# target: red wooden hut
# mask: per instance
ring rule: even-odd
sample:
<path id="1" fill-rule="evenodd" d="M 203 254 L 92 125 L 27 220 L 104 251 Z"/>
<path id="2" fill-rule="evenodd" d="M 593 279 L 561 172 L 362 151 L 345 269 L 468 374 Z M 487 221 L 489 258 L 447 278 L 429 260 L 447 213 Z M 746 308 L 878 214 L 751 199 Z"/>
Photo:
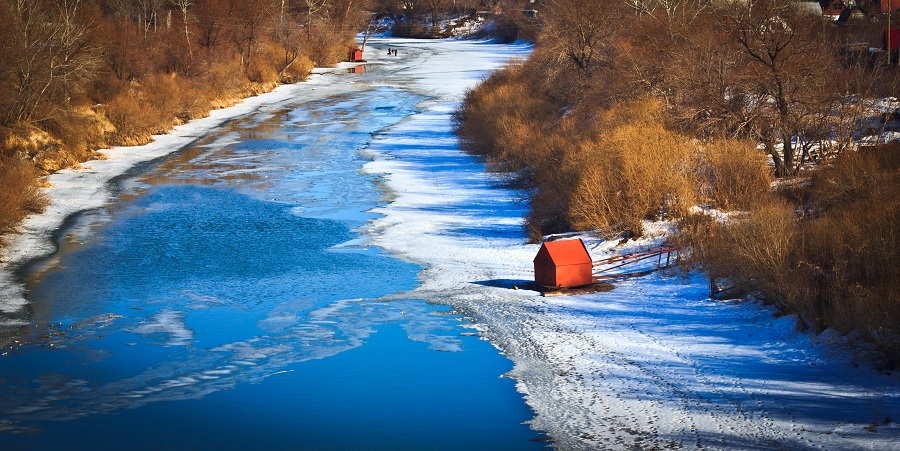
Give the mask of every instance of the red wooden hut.
<path id="1" fill-rule="evenodd" d="M 349 61 L 354 62 L 360 62 L 364 61 L 363 58 L 363 52 L 362 50 L 358 48 L 354 48 L 349 51 Z"/>
<path id="2" fill-rule="evenodd" d="M 572 287 L 592 284 L 592 260 L 582 240 L 578 239 L 544 242 L 534 260 L 535 276 L 535 282 L 539 285 L 550 287 Z"/>

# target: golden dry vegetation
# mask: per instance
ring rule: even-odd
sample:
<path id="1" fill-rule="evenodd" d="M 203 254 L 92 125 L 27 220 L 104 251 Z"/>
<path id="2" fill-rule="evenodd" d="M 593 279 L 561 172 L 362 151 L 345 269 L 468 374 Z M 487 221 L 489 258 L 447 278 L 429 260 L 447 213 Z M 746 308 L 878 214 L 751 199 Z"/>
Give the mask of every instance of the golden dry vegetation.
<path id="1" fill-rule="evenodd" d="M 799 319 L 798 325 L 820 332 L 829 328 L 845 336 L 844 344 L 875 357 L 886 367 L 900 366 L 900 242 L 900 143 L 860 148 L 859 136 L 900 128 L 897 118 L 869 109 L 870 100 L 900 93 L 900 71 L 880 54 L 862 53 L 845 44 L 870 41 L 877 47 L 882 19 L 857 18 L 840 28 L 798 7 L 798 3 L 770 0 L 748 3 L 563 0 L 547 3 L 541 13 L 543 27 L 531 58 L 497 73 L 468 94 L 455 119 L 464 148 L 485 158 L 494 170 L 505 172 L 530 205 L 525 224 L 532 238 L 573 230 L 593 230 L 609 236 L 639 236 L 645 219 L 672 219 L 680 225 L 679 241 L 691 250 L 691 265 L 709 275 L 712 296 L 755 294 Z"/>
<path id="2" fill-rule="evenodd" d="M 10 231 L 26 214 L 41 210 L 40 176 L 95 158 L 97 149 L 118 145 L 136 145 L 150 142 L 153 134 L 165 133 L 174 126 L 209 114 L 209 110 L 231 106 L 246 97 L 269 91 L 280 83 L 302 81 L 314 65 L 329 65 L 346 58 L 348 48 L 355 45 L 355 31 L 369 20 L 369 13 L 350 2 L 341 0 L 297 2 L 238 0 L 176 0 L 164 2 L 121 2 L 109 0 L 3 0 L 0 4 L 0 148 L 2 166 L 0 196 L 0 232 Z"/>

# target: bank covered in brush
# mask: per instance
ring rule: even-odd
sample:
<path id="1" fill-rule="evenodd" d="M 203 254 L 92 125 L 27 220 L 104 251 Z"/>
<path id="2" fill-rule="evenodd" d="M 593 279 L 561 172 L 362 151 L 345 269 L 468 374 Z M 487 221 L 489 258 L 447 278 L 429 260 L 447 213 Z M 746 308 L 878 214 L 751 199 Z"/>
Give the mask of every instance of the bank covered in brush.
<path id="1" fill-rule="evenodd" d="M 27 0 L 0 4 L 0 100 L 0 233 L 11 230 L 24 215 L 41 209 L 38 177 L 94 158 L 96 149 L 118 145 L 144 144 L 175 126 L 284 83 L 304 80 L 312 67 L 331 65 L 346 58 L 348 48 L 355 46 L 355 33 L 370 20 L 369 10 L 351 2 L 261 2 L 253 0 L 206 0 L 159 2 L 120 2 L 105 0 Z"/>
<path id="2" fill-rule="evenodd" d="M 900 227 L 898 143 L 884 144 L 900 136 L 900 123 L 891 112 L 899 108 L 900 70 L 885 59 L 848 59 L 841 42 L 870 41 L 876 49 L 883 35 L 879 21 L 854 19 L 839 27 L 793 2 L 709 3 L 685 2 L 670 10 L 658 3 L 563 1 L 541 8 L 542 30 L 530 58 L 499 72 L 469 93 L 455 118 L 464 148 L 485 158 L 494 170 L 504 173 L 529 202 L 526 225 L 532 238 L 574 230 L 591 230 L 610 237 L 641 236 L 645 220 L 673 220 L 680 226 L 679 240 L 692 251 L 694 266 L 709 274 L 711 293 L 723 290 L 762 299 L 797 317 L 800 327 L 819 332 L 830 329 L 843 336 L 846 345 L 871 356 L 888 368 L 900 365 L 900 265 L 898 258 Z"/>

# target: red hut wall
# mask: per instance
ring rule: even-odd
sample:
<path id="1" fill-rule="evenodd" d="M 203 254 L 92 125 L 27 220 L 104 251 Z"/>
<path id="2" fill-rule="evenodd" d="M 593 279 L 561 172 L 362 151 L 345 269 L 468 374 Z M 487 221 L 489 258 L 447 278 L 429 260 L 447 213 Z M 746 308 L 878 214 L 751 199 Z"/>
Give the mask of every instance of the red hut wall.
<path id="1" fill-rule="evenodd" d="M 897 50 L 900 46 L 900 28 L 892 28 L 884 30 L 884 39 L 887 50 Z M 900 0 L 896 1 L 900 2 Z"/>
<path id="2" fill-rule="evenodd" d="M 535 282 L 540 285 L 551 287 L 570 287 L 590 284 L 592 280 L 592 261 L 586 248 L 580 239 L 573 240 L 563 240 L 544 243 L 534 260 L 535 274 Z"/>

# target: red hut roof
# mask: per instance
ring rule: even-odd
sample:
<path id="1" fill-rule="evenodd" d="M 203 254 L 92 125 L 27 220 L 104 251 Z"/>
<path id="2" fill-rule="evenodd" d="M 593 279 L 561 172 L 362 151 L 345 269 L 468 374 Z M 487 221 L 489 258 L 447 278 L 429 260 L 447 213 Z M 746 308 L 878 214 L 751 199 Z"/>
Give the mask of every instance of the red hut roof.
<path id="1" fill-rule="evenodd" d="M 543 243 L 541 251 L 546 251 L 555 266 L 563 266 L 581 264 L 591 264 L 592 260 L 582 240 L 580 239 L 570 239 L 566 240 L 552 241 Z"/>

